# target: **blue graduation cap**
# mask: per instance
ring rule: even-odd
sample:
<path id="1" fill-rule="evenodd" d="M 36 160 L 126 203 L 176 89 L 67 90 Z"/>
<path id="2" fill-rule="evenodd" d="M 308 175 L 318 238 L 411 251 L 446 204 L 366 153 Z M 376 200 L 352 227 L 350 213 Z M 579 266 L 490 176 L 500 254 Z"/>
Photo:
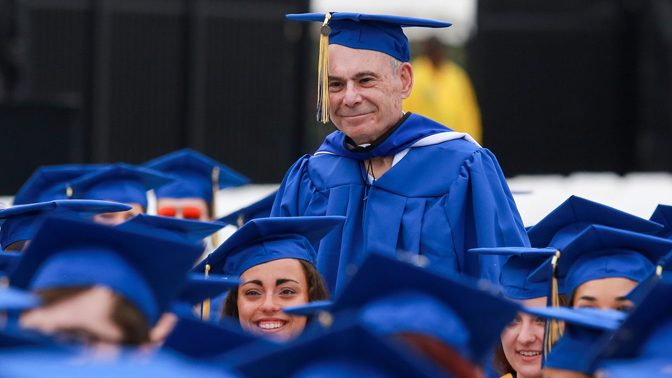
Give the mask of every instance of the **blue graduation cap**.
<path id="1" fill-rule="evenodd" d="M 669 358 L 645 358 L 633 360 L 628 360 L 610 361 L 606 362 L 598 372 L 600 377 L 617 378 L 648 377 L 646 378 L 668 378 L 672 369 L 672 362 Z"/>
<path id="2" fill-rule="evenodd" d="M 218 324 L 207 323 L 196 319 L 180 318 L 175 326 L 164 342 L 163 347 L 165 349 L 173 351 L 194 359 L 214 359 L 243 346 L 255 343 L 272 343 L 245 332 L 236 324 L 230 320 L 225 320 Z"/>
<path id="3" fill-rule="evenodd" d="M 672 237 L 672 206 L 669 205 L 659 204 L 654 211 L 649 220 L 659 223 L 665 228 L 661 231 L 660 236 L 668 238 Z"/>
<path id="4" fill-rule="evenodd" d="M 440 338 L 445 344 L 453 347 L 464 356 L 475 361 L 482 360 L 499 337 L 501 330 L 514 318 L 519 306 L 515 303 L 499 297 L 478 287 L 458 276 L 449 278 L 410 264 L 375 253 L 370 253 L 341 293 L 332 303 L 322 301 L 283 309 L 285 313 L 306 315 L 317 314 L 318 320 L 332 317 L 321 315 L 322 311 L 328 310 L 336 320 L 357 317 L 364 320 L 373 318 L 366 314 L 366 308 L 377 303 L 383 310 L 371 310 L 379 316 L 378 323 L 388 322 L 400 332 L 411 329 Z M 423 298 L 423 305 L 428 311 L 414 311 L 412 306 L 419 305 L 411 297 Z M 452 326 L 436 326 L 442 322 Z M 388 329 L 385 334 L 393 333 L 394 329 Z M 433 300 L 426 300 L 429 295 Z"/>
<path id="5" fill-rule="evenodd" d="M 194 273 L 190 273 L 188 277 L 179 294 L 178 293 L 177 301 L 187 303 L 194 305 L 199 303 L 208 298 L 212 298 L 224 293 L 230 289 L 237 286 L 240 282 L 237 277 L 226 276 L 214 274 L 211 274 L 206 277 L 200 274 Z"/>
<path id="6" fill-rule="evenodd" d="M 0 251 L 0 279 L 10 275 L 20 260 L 22 255 L 19 253 L 8 252 Z"/>
<path id="7" fill-rule="evenodd" d="M 10 278 L 13 286 L 34 291 L 50 288 L 65 287 L 78 287 L 98 285 L 105 286 L 132 302 L 146 317 L 150 324 L 154 323 L 177 295 L 189 270 L 201 254 L 201 249 L 194 244 L 156 237 L 143 230 L 138 231 L 122 230 L 79 220 L 59 218 L 47 218 L 37 233 Z"/>
<path id="8" fill-rule="evenodd" d="M 672 281 L 670 277 L 663 276 L 651 289 L 611 338 L 603 339 L 599 347 L 601 360 L 609 360 L 643 358 L 656 358 L 661 357 L 661 353 L 665 353 L 669 359 L 669 352 L 672 347 L 672 301 L 668 300 L 672 297 Z"/>
<path id="9" fill-rule="evenodd" d="M 252 219 L 232 235 L 195 268 L 195 272 L 208 272 L 233 276 L 237 277 L 250 268 L 263 263 L 280 259 L 291 258 L 299 259 L 314 263 L 316 256 L 315 245 L 326 235 L 344 223 L 346 217 L 338 216 L 327 216 L 303 217 L 280 217 Z"/>
<path id="10" fill-rule="evenodd" d="M 328 94 L 328 45 L 333 44 L 345 46 L 350 48 L 376 51 L 386 54 L 402 62 L 408 62 L 410 58 L 410 50 L 408 40 L 403 32 L 402 27 L 420 27 L 437 28 L 450 27 L 451 23 L 433 20 L 399 16 L 342 12 L 325 13 L 288 14 L 287 19 L 297 21 L 321 22 L 319 55 L 318 64 L 318 84 L 317 121 L 325 123 L 329 122 Z"/>
<path id="11" fill-rule="evenodd" d="M 527 278 L 531 273 L 541 266 L 550 267 L 550 258 L 556 254 L 557 250 L 553 248 L 508 247 L 507 247 L 498 247 L 494 248 L 477 248 L 471 249 L 467 252 L 483 255 L 495 255 L 508 256 L 503 264 L 500 272 L 499 283 L 506 298 L 516 300 L 526 300 L 541 297 L 547 297 L 549 294 L 550 282 L 546 279 L 533 281 Z"/>
<path id="12" fill-rule="evenodd" d="M 595 224 L 648 234 L 656 234 L 661 231 L 662 225 L 630 214 L 605 205 L 575 196 L 571 196 L 534 226 L 527 231 L 532 247 L 551 247 L 563 250 L 567 243 L 591 224 Z"/>
<path id="13" fill-rule="evenodd" d="M 213 187 L 220 189 L 227 187 L 234 187 L 247 184 L 251 181 L 246 177 L 223 164 L 212 159 L 192 149 L 182 149 L 157 158 L 147 162 L 142 166 L 169 174 L 178 178 L 175 182 L 157 189 L 156 192 L 157 198 L 203 198 L 207 203 L 211 203 L 213 198 Z"/>
<path id="14" fill-rule="evenodd" d="M 13 202 L 14 205 L 26 204 L 33 203 L 64 199 L 68 198 L 68 190 L 69 182 L 82 176 L 103 168 L 104 165 L 91 164 L 89 165 L 73 165 L 42 166 L 38 168 L 23 185 L 15 195 Z"/>
<path id="15" fill-rule="evenodd" d="M 23 310 L 38 307 L 41 303 L 40 299 L 36 296 L 30 293 L 17 289 L 9 287 L 4 288 L 0 288 L 0 311 L 15 310 Z"/>
<path id="16" fill-rule="evenodd" d="M 0 210 L 0 246 L 4 249 L 18 241 L 31 240 L 45 216 L 61 214 L 68 215 L 75 215 L 84 218 L 89 218 L 96 214 L 131 210 L 130 206 L 124 204 L 106 201 L 90 200 L 56 200 L 52 201 L 14 206 Z"/>
<path id="17" fill-rule="evenodd" d="M 174 181 L 173 178 L 158 171 L 142 167 L 138 167 L 123 163 L 116 163 L 100 170 L 81 177 L 71 182 L 70 185 L 73 194 L 72 197 L 77 198 L 107 200 L 124 203 L 138 203 L 146 209 L 147 205 L 147 200 L 146 191 L 158 188 Z"/>
<path id="18" fill-rule="evenodd" d="M 139 214 L 116 227 L 120 229 L 132 229 L 145 228 L 149 233 L 156 232 L 167 237 L 174 237 L 194 243 L 200 243 L 207 237 L 216 232 L 226 225 L 214 222 L 207 222 L 192 220 L 142 214 Z"/>
<path id="19" fill-rule="evenodd" d="M 235 211 L 221 218 L 216 221 L 236 226 L 240 228 L 248 221 L 253 219 L 269 217 L 278 190 L 256 202 L 244 208 Z"/>
<path id="20" fill-rule="evenodd" d="M 171 353 L 163 352 L 155 353 L 151 356 L 141 356 L 131 353 L 123 353 L 114 359 L 104 358 L 84 358 L 74 352 L 66 350 L 43 349 L 36 349 L 28 347 L 0 353 L 0 360 L 3 376 L 12 377 L 40 377 L 47 376 L 55 378 L 95 377 L 102 378 L 131 377 L 171 377 L 228 378 L 240 376 L 231 372 L 225 367 L 188 360 Z"/>
<path id="21" fill-rule="evenodd" d="M 563 307 L 534 308 L 530 307 L 524 310 L 529 313 L 544 318 L 562 320 L 565 325 L 564 334 L 554 346 L 552 351 L 544 363 L 544 368 L 552 368 L 572 371 L 592 375 L 595 369 L 597 358 L 594 348 L 599 342 L 599 340 L 617 329 L 626 317 L 626 313 L 620 311 L 583 308 L 574 309 Z"/>
<path id="22" fill-rule="evenodd" d="M 355 377 L 359 376 L 374 377 L 433 377 L 442 375 L 436 368 L 380 338 L 358 325 L 348 324 L 335 327 L 325 334 L 303 337 L 283 346 L 268 344 L 255 348 L 255 353 L 241 354 L 234 363 L 234 368 L 245 376 L 254 377 L 275 376 L 290 377 Z"/>
<path id="23" fill-rule="evenodd" d="M 597 225 L 593 225 L 588 227 L 571 241 L 562 251 L 557 261 L 556 274 L 558 278 L 564 277 L 565 292 L 571 295 L 577 287 L 588 281 L 611 277 L 621 277 L 630 279 L 636 282 L 641 282 L 654 272 L 657 261 L 672 250 L 672 241 L 662 238 L 630 231 Z M 539 269 L 531 274 L 530 279 L 540 279 L 548 274 L 546 270 Z"/>

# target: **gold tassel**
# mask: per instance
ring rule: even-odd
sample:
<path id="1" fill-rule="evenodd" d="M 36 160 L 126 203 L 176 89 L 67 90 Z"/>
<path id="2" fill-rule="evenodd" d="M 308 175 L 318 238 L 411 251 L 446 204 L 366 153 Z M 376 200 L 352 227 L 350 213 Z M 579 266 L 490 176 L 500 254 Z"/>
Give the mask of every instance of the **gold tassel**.
<path id="1" fill-rule="evenodd" d="M 544 359 L 546 359 L 551 351 L 553 346 L 559 339 L 562 335 L 563 329 L 561 322 L 555 319 L 548 319 L 545 324 L 544 343 L 543 347 L 544 351 Z M 552 268 L 551 285 L 551 307 L 559 307 L 560 305 L 559 297 L 558 282 L 556 274 L 557 262 L 560 256 L 560 251 L 557 251 L 551 261 Z"/>
<path id="2" fill-rule="evenodd" d="M 201 320 L 208 321 L 210 318 L 210 309 L 211 303 L 210 298 L 208 298 L 203 301 L 201 311 Z M 211 269 L 211 268 L 210 264 L 206 264 L 204 274 L 205 272 L 205 277 L 207 278 Z"/>
<path id="3" fill-rule="evenodd" d="M 659 265 L 656 266 L 656 270 L 655 272 L 657 277 L 662 277 L 663 271 L 663 266 Z"/>
<path id="4" fill-rule="evenodd" d="M 72 186 L 68 184 L 66 188 L 66 197 L 69 199 L 71 199 L 74 193 Z"/>
<path id="5" fill-rule="evenodd" d="M 328 24 L 331 17 L 331 13 L 326 13 L 324 21 L 320 29 L 319 55 L 318 62 L 317 97 L 317 121 L 325 124 L 329 122 L 329 98 L 328 75 L 328 65 L 329 59 L 328 54 L 329 36 L 331 32 L 331 29 Z"/>

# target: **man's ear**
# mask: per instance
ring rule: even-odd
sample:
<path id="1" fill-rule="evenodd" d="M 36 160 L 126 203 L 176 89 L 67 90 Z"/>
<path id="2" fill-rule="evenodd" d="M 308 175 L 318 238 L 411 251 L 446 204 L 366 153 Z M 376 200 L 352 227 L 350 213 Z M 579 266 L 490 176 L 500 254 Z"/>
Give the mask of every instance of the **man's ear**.
<path id="1" fill-rule="evenodd" d="M 413 73 L 412 66 L 407 62 L 403 62 L 399 68 L 399 72 L 401 84 L 402 85 L 401 90 L 402 99 L 406 99 L 410 96 L 413 85 Z"/>

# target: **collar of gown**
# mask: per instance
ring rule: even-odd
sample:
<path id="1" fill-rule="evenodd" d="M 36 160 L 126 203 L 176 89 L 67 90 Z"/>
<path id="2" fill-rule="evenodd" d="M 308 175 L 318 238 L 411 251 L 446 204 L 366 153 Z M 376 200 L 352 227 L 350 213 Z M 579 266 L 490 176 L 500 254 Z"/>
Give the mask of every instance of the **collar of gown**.
<path id="1" fill-rule="evenodd" d="M 373 143 L 366 146 L 356 146 L 349 137 L 340 131 L 333 132 L 328 136 L 318 150 L 318 153 L 328 153 L 353 159 L 362 161 L 375 157 L 380 157 L 393 156 L 402 151 L 410 147 L 417 141 L 428 136 L 452 130 L 438 123 L 416 114 L 408 113 L 404 115 L 399 122 L 386 133 Z"/>

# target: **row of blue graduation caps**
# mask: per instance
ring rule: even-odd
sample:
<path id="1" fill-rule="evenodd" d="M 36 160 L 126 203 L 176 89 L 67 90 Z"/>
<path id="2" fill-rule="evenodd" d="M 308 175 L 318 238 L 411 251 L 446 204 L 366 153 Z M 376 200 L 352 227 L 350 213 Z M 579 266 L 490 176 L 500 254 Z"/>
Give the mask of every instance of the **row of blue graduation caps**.
<path id="1" fill-rule="evenodd" d="M 193 357 L 204 356 L 221 360 L 244 375 L 257 376 L 278 375 L 325 376 L 327 372 L 348 374 L 410 376 L 439 375 L 435 367 L 378 337 L 405 331 L 433 335 L 471 361 L 482 362 L 504 326 L 521 307 L 459 277 L 443 277 L 417 266 L 371 253 L 333 302 L 316 302 L 287 312 L 314 314 L 315 320 L 305 336 L 285 347 L 255 339 L 232 329 L 187 319 L 180 322 L 165 344 Z M 526 309 L 538 315 L 566 321 L 567 331 L 546 362 L 550 366 L 591 372 L 600 358 L 652 357 L 666 364 L 670 357 L 664 354 L 669 310 L 662 301 L 670 287 L 660 268 L 672 248 L 668 240 L 651 235 L 663 233 L 661 226 L 573 196 L 528 233 L 533 248 L 483 249 L 472 253 L 507 255 L 499 281 L 504 296 L 511 300 L 551 296 L 555 281 L 559 292 L 570 293 L 582 282 L 616 273 L 642 283 L 633 296 L 639 307 L 620 325 L 623 316 L 557 309 Z M 135 303 L 148 318 L 154 320 L 178 297 L 180 291 L 202 294 L 211 281 L 198 280 L 204 263 L 198 264 L 191 292 L 184 284 L 189 270 L 202 251 L 191 242 L 173 237 L 180 224 L 145 216 L 113 229 L 61 217 L 66 214 L 122 211 L 118 204 L 39 197 L 24 189 L 15 198 L 26 206 L 7 209 L 1 231 L 30 232 L 28 236 L 2 238 L 3 246 L 27 239 L 32 241 L 9 277 L 13 287 L 27 289 L 73 284 L 52 272 L 69 271 L 83 283 L 105 284 Z M 95 171 L 82 176 L 83 172 L 61 179 L 46 170 L 33 179 L 53 186 L 53 194 L 72 198 L 111 199 L 120 193 L 120 186 L 135 194 L 117 201 L 146 204 L 145 190 L 172 178 L 119 164 L 112 167 L 86 167 Z M 254 244 L 261 239 L 277 236 L 280 246 L 287 235 L 316 242 L 307 230 L 315 219 L 256 219 L 246 224 L 205 260 L 215 274 L 236 276 L 242 267 L 271 258 Z M 6 309 L 36 306 L 35 298 L 9 289 L 2 292 Z M 23 227 L 18 220 L 17 227 L 8 225 L 16 215 L 42 213 L 46 211 L 62 215 Z M 1 367 L 10 373 L 35 360 L 6 352 Z M 314 261 L 314 249 L 278 248 L 282 253 L 272 258 L 292 257 Z M 591 345 L 595 342 L 604 342 L 603 355 L 588 357 L 574 345 Z M 92 273 L 91 266 L 100 266 L 102 260 L 123 278 Z M 104 367 L 119 374 L 124 368 L 141 369 L 141 364 L 132 362 Z M 98 180 L 112 174 L 122 177 L 114 189 Z M 222 283 L 220 290 L 236 284 L 235 278 L 210 279 Z M 175 373 L 180 364 L 170 359 L 153 367 L 171 366 Z M 209 181 L 194 190 L 204 190 L 212 201 L 212 186 Z M 42 349 L 39 360 L 52 369 Z M 254 354 L 237 347 L 248 343 Z M 53 369 L 64 368 L 56 356 Z M 413 20 L 403 18 L 402 26 L 413 25 Z M 615 366 L 616 373 L 633 366 Z M 89 241 L 89 248 L 83 251 L 80 243 Z M 285 228 L 296 225 L 295 235 Z M 596 340 L 594 332 L 607 335 Z M 236 340 L 235 345 L 226 345 L 226 340 Z M 178 192 L 186 186 L 176 185 Z"/>
<path id="2" fill-rule="evenodd" d="M 504 326 L 520 308 L 515 303 L 502 299 L 458 277 L 446 278 L 408 263 L 372 254 L 360 267 L 342 294 L 332 302 L 314 302 L 288 312 L 318 315 L 305 337 L 286 347 L 258 340 L 226 324 L 218 327 L 192 319 L 182 319 L 165 345 L 192 357 L 218 359 L 250 376 L 263 376 L 269 368 L 283 376 L 305 366 L 308 361 L 328 360 L 322 368 L 345 365 L 360 372 L 391 368 L 390 372 L 440 374 L 423 361 L 414 360 L 377 336 L 406 332 L 432 335 L 472 361 L 482 361 Z M 554 348 L 546 362 L 547 366 L 592 373 L 600 356 L 584 352 L 588 350 L 602 351 L 606 357 L 627 358 L 639 355 L 651 359 L 649 369 L 669 361 L 668 350 L 670 310 L 664 299 L 672 285 L 654 265 L 664 263 L 672 243 L 666 239 L 626 230 L 631 229 L 653 233 L 670 232 L 657 224 L 573 196 L 529 231 L 531 240 L 554 246 L 540 249 L 481 249 L 474 253 L 498 253 L 508 255 L 500 281 L 504 296 L 510 299 L 526 299 L 548 296 L 550 278 L 535 271 L 549 270 L 549 257 L 559 250 L 563 251 L 554 269 L 567 293 L 585 281 L 602 277 L 625 276 L 645 284 L 636 290 L 638 306 L 621 327 L 622 315 L 561 309 L 525 309 L 535 315 L 566 320 L 566 334 Z M 35 236 L 10 279 L 14 288 L 33 289 L 62 285 L 83 284 L 104 284 L 134 302 L 148 318 L 155 320 L 177 295 L 181 281 L 174 278 L 185 276 L 202 251 L 192 243 L 172 237 L 158 238 L 145 227 L 110 228 L 67 218 L 48 218 Z M 272 259 L 293 257 L 313 261 L 315 252 L 312 248 L 282 248 L 289 236 L 308 239 L 312 244 L 343 219 L 299 219 L 260 219 L 249 222 L 197 267 L 196 272 L 207 262 L 213 266 L 213 272 L 235 277 L 249 267 Z M 36 298 L 5 289 L 2 304 L 6 310 L 37 306 Z M 274 236 L 280 237 L 273 256 L 257 244 Z M 642 361 L 606 365 L 614 370 L 641 368 Z M 7 352 L 17 367 L 30 361 Z M 234 278 L 220 286 L 220 291 L 238 284 Z M 161 252 L 161 269 L 157 269 L 156 253 Z M 65 282 L 61 275 L 64 271 L 72 273 Z M 354 345 L 364 347 L 351 356 Z M 660 207 L 655 214 L 662 214 L 668 208 Z M 90 269 L 102 265 L 106 270 Z M 115 272 L 109 277 L 104 272 Z"/>

